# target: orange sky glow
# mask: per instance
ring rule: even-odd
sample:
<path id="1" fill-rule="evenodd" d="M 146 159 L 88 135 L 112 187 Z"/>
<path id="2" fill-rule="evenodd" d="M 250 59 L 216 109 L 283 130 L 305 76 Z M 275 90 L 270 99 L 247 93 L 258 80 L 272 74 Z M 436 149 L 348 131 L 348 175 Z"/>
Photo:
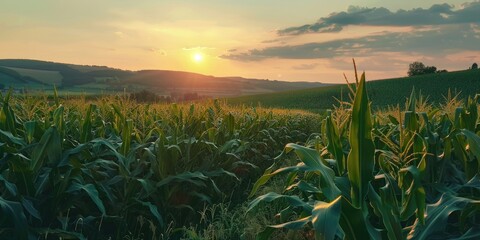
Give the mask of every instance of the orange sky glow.
<path id="1" fill-rule="evenodd" d="M 0 58 L 13 58 L 32 59 L 90 65 L 102 65 L 129 70 L 158 69 L 188 71 L 217 76 L 239 76 L 253 78 L 295 81 L 315 81 L 329 83 L 344 83 L 343 72 L 352 77 L 352 58 L 356 59 L 359 70 L 366 70 L 368 80 L 405 76 L 410 62 L 417 61 L 451 71 L 466 69 L 475 61 L 480 62 L 480 20 L 478 16 L 480 1 L 429 1 L 401 3 L 397 1 L 338 1 L 334 3 L 310 0 L 298 1 L 252 1 L 167 1 L 119 1 L 115 0 L 95 1 L 62 1 L 58 0 L 28 1 L 4 0 L 0 9 Z"/>

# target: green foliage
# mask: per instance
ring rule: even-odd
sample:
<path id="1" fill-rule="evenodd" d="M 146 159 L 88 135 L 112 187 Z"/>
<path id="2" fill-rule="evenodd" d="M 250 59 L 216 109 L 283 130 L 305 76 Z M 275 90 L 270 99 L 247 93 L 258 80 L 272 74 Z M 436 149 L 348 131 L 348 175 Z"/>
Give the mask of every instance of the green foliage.
<path id="1" fill-rule="evenodd" d="M 410 64 L 409 65 L 408 76 L 415 76 L 427 74 L 431 74 L 436 72 L 437 70 L 437 68 L 433 66 L 426 66 L 421 62 L 414 62 Z"/>
<path id="2" fill-rule="evenodd" d="M 465 70 L 460 71 L 400 78 L 372 81 L 368 81 L 368 86 L 369 98 L 372 103 L 372 110 L 385 109 L 390 106 L 396 106 L 404 102 L 414 88 L 428 99 L 428 104 L 437 107 L 444 102 L 448 92 L 451 91 L 453 96 L 458 94 L 457 99 L 463 99 L 475 96 L 480 88 L 480 70 Z M 349 101 L 349 87 L 345 84 L 338 84 L 338 85 L 277 93 L 273 93 L 238 97 L 236 98 L 227 99 L 228 103 L 234 105 L 250 105 L 257 106 L 293 109 L 301 109 L 316 112 L 323 112 L 338 104 L 337 100 L 344 101 Z"/>
<path id="3" fill-rule="evenodd" d="M 440 108 L 430 104 L 415 91 L 411 91 L 403 111 L 398 107 L 380 112 L 371 111 L 370 92 L 375 83 L 367 83 L 363 74 L 356 86 L 352 87 L 351 102 L 343 102 L 323 116 L 300 111 L 270 110 L 261 108 L 231 107 L 219 101 L 190 104 L 140 104 L 127 97 L 105 97 L 91 102 L 81 98 L 63 99 L 58 97 L 2 95 L 0 103 L 0 238 L 37 239 L 123 239 L 265 239 L 269 238 L 290 239 L 475 239 L 480 236 L 480 204 L 480 152 L 479 95 L 461 101 L 449 94 Z M 247 206 L 248 194 L 253 198 Z"/>
<path id="4" fill-rule="evenodd" d="M 356 92 L 352 108 L 349 140 L 351 148 L 347 160 L 348 177 L 351 185 L 351 195 L 353 206 L 359 208 L 363 206 L 365 196 L 366 198 L 369 183 L 373 178 L 374 155 L 375 147 L 372 138 L 372 123 L 370 105 L 366 91 L 365 74 L 363 73 Z"/>
<path id="5" fill-rule="evenodd" d="M 342 107 L 328 113 L 322 127 L 328 133 L 308 142 L 306 146 L 287 144 L 284 151 L 256 182 L 250 196 L 254 195 L 275 176 L 285 175 L 282 194 L 269 192 L 254 199 L 248 211 L 253 211 L 264 202 L 274 202 L 284 208 L 278 213 L 281 222 L 267 226 L 259 235 L 258 239 L 266 239 L 280 229 L 286 232 L 295 231 L 313 231 L 316 239 L 472 239 L 480 236 L 479 222 L 480 216 L 478 201 L 480 190 L 479 172 L 480 146 L 478 107 L 478 96 L 465 102 L 464 107 L 438 109 L 425 107 L 423 99 L 412 92 L 407 102 L 404 114 L 387 115 L 383 113 L 371 114 L 363 74 L 355 92 L 353 103 L 346 103 L 341 106 L 349 106 L 350 127 L 342 119 Z M 348 154 L 346 172 L 340 171 L 342 158 L 347 150 Z M 280 165 L 281 161 L 296 158 L 298 163 Z M 290 151 L 296 153 L 296 157 L 286 155 Z M 328 217 L 328 228 L 323 220 Z M 419 108 L 429 112 L 418 112 Z"/>
<path id="6" fill-rule="evenodd" d="M 477 63 L 473 63 L 470 69 L 474 70 L 477 69 L 478 69 L 478 64 Z"/>
<path id="7" fill-rule="evenodd" d="M 62 99 L 55 94 L 51 99 L 40 96 L 12 96 L 8 93 L 0 100 L 0 238 L 16 236 L 20 239 L 37 238 L 116 239 L 139 234 L 145 238 L 156 238 L 173 229 L 169 238 L 180 239 L 185 233 L 179 229 L 198 223 L 201 218 L 200 211 L 207 206 L 228 202 L 233 207 L 244 203 L 253 182 L 288 142 L 305 142 L 308 136 L 304 132 L 311 132 L 318 128 L 319 117 L 304 112 L 243 108 L 231 108 L 218 101 L 194 105 L 139 104 L 127 98 L 105 97 L 93 102 L 86 103 L 84 98 Z M 143 219 L 142 227 L 138 227 L 138 219 Z"/>

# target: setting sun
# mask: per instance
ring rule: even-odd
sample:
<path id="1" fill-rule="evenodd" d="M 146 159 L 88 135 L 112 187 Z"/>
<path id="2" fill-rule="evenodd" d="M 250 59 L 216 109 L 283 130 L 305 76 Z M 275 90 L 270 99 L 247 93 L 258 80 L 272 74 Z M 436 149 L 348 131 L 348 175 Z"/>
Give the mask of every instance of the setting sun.
<path id="1" fill-rule="evenodd" d="M 203 61 L 204 58 L 202 54 L 200 53 L 195 53 L 193 56 L 193 61 L 198 63 Z"/>
<path id="2" fill-rule="evenodd" d="M 0 239 L 54 239 L 64 236 L 82 239 L 257 239 L 388 239 L 480 239 L 480 0 L 381 1 L 377 0 L 339 1 L 302 0 L 298 1 L 154 0 L 76 0 L 0 0 Z"/>

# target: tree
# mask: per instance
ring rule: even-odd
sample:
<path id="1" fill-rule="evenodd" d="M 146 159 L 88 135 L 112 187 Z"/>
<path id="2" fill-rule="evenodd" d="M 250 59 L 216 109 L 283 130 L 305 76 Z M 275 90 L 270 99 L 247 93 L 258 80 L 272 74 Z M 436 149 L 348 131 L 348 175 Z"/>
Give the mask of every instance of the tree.
<path id="1" fill-rule="evenodd" d="M 471 69 L 478 69 L 478 67 L 477 63 L 473 63 L 471 67 Z"/>
<path id="2" fill-rule="evenodd" d="M 428 74 L 435 73 L 437 69 L 435 66 L 428 66 L 426 67 L 425 68 L 423 74 Z"/>
<path id="3" fill-rule="evenodd" d="M 434 66 L 426 66 L 421 62 L 420 62 L 417 61 L 410 64 L 409 65 L 408 76 L 415 76 L 419 75 L 436 73 L 437 72 L 437 68 Z"/>
<path id="4" fill-rule="evenodd" d="M 425 65 L 421 62 L 414 62 L 410 64 L 409 65 L 408 76 L 414 76 L 423 74 L 425 67 Z"/>

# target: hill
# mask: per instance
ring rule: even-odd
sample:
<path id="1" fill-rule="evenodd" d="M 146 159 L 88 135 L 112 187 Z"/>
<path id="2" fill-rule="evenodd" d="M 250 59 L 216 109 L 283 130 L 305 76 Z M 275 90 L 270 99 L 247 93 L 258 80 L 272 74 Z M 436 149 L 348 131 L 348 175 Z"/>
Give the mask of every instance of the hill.
<path id="1" fill-rule="evenodd" d="M 474 70 L 467 70 L 399 78 L 371 81 L 367 82 L 367 89 L 374 108 L 381 108 L 391 105 L 402 104 L 410 94 L 413 88 L 424 96 L 428 97 L 429 102 L 434 103 L 438 103 L 443 101 L 449 90 L 453 93 L 458 93 L 460 97 L 473 96 L 480 92 L 480 69 Z M 349 90 L 346 84 L 337 85 L 319 88 L 263 94 L 226 99 L 231 104 L 259 105 L 269 107 L 301 109 L 315 111 L 321 111 L 332 107 L 332 105 L 337 103 L 336 99 L 347 99 Z"/>
<path id="2" fill-rule="evenodd" d="M 185 94 L 194 94 L 200 96 L 218 97 L 235 96 L 291 90 L 295 90 L 316 87 L 326 86 L 327 84 L 308 82 L 291 82 L 256 79 L 250 79 L 239 77 L 217 77 L 188 72 L 163 70 L 152 70 L 130 71 L 100 66 L 79 65 L 32 60 L 10 59 L 0 59 L 0 83 L 6 87 L 36 89 L 52 89 L 54 84 L 60 91 L 69 92 L 84 92 L 94 94 L 113 92 L 135 92 L 147 89 L 159 95 L 170 96 L 181 96 Z"/>
<path id="3" fill-rule="evenodd" d="M 62 64 L 51 62 L 32 60 L 10 59 L 0 59 L 0 67 L 9 68 L 15 71 L 22 70 L 37 70 L 45 72 L 48 71 L 60 73 L 62 77 L 61 85 L 66 87 L 93 82 L 95 80 L 90 76 L 75 69 L 66 64 Z M 36 80 L 38 80 L 35 77 L 29 76 Z M 46 85 L 50 85 L 47 81 Z M 21 72 L 18 73 L 21 74 Z"/>

